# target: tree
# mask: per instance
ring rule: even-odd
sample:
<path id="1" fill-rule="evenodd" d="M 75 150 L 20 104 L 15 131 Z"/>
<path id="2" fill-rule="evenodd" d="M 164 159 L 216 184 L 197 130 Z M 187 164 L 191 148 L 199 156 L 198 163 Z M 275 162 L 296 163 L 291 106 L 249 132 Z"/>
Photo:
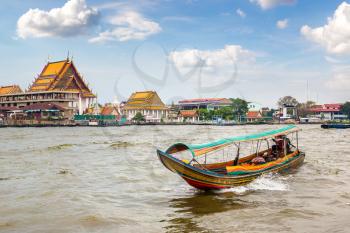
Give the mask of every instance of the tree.
<path id="1" fill-rule="evenodd" d="M 347 115 L 348 119 L 350 119 L 350 102 L 346 102 L 346 103 L 342 105 L 341 110 L 342 113 L 346 115 Z"/>
<path id="2" fill-rule="evenodd" d="M 201 120 L 209 120 L 209 111 L 206 109 L 199 109 L 198 111 L 200 119 Z"/>
<path id="3" fill-rule="evenodd" d="M 272 118 L 274 113 L 277 111 L 274 109 L 270 109 L 269 111 L 265 112 L 264 111 L 262 115 L 264 116 L 262 117 L 271 117 Z"/>
<path id="4" fill-rule="evenodd" d="M 278 101 L 277 105 L 280 107 L 283 107 L 283 105 L 288 105 L 297 106 L 299 103 L 294 97 L 290 96 L 284 96 L 286 97 L 281 97 Z"/>
<path id="5" fill-rule="evenodd" d="M 216 113 L 215 115 L 221 116 L 223 119 L 228 120 L 232 120 L 233 118 L 233 108 L 230 106 L 225 106 L 227 107 L 222 107 L 215 111 Z"/>
<path id="6" fill-rule="evenodd" d="M 297 106 L 297 110 L 299 117 L 306 117 L 310 114 L 310 110 L 316 103 L 313 101 L 308 101 L 305 103 L 299 103 Z"/>
<path id="7" fill-rule="evenodd" d="M 248 108 L 248 102 L 246 100 L 238 98 L 231 98 L 232 104 L 233 115 L 236 117 L 243 116 L 247 113 L 249 109 Z"/>
<path id="8" fill-rule="evenodd" d="M 132 119 L 132 120 L 138 122 L 136 123 L 145 122 L 145 118 L 142 114 L 141 112 L 137 112 L 136 114 Z"/>

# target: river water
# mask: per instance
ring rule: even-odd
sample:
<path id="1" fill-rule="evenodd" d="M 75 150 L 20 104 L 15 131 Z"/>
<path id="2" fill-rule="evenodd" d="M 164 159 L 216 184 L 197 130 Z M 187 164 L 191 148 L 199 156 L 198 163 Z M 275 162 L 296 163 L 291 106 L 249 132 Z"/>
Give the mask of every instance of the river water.
<path id="1" fill-rule="evenodd" d="M 138 126 L 107 128 L 0 128 L 0 232 L 144 232 L 314 232 L 350 232 L 350 130 L 324 130 L 318 125 L 299 126 L 304 130 L 300 133 L 300 146 L 306 153 L 305 163 L 295 173 L 283 176 L 271 175 L 261 177 L 249 185 L 216 192 L 202 192 L 190 187 L 180 178 L 163 167 L 155 153 L 156 148 L 164 149 L 176 142 L 200 143 L 225 137 L 257 132 L 276 128 L 279 126 L 254 126 Z"/>

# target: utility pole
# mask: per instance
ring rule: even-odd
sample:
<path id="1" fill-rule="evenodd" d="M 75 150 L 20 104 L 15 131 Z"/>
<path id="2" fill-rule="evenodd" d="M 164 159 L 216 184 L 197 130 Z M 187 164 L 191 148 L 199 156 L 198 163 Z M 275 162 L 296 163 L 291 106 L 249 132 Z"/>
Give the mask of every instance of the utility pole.
<path id="1" fill-rule="evenodd" d="M 307 79 L 306 93 L 306 102 L 310 101 L 309 100 L 309 83 Z"/>

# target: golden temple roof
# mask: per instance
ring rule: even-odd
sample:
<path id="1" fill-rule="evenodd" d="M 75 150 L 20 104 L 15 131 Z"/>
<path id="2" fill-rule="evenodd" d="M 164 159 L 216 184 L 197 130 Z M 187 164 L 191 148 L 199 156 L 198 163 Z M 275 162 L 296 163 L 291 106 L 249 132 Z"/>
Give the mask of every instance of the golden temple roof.
<path id="1" fill-rule="evenodd" d="M 166 110 L 167 108 L 158 95 L 155 91 L 145 91 L 141 92 L 136 92 L 131 95 L 124 107 L 125 110 L 138 110 L 142 109 L 151 110 Z"/>
<path id="2" fill-rule="evenodd" d="M 9 86 L 1 86 L 0 89 L 0 95 L 14 94 L 19 93 L 23 93 L 22 89 L 17 85 L 11 85 Z"/>
<path id="3" fill-rule="evenodd" d="M 68 59 L 61 61 L 55 62 L 51 62 L 47 63 L 39 76 L 35 80 L 28 90 L 28 92 L 54 91 L 70 91 L 74 92 L 78 91 L 85 97 L 96 97 L 91 91 L 83 79 L 78 72 L 72 61 Z"/>
<path id="4" fill-rule="evenodd" d="M 42 76 L 58 75 L 66 64 L 67 63 L 66 59 L 65 61 L 61 61 L 57 62 L 48 63 L 42 72 L 41 75 Z"/>

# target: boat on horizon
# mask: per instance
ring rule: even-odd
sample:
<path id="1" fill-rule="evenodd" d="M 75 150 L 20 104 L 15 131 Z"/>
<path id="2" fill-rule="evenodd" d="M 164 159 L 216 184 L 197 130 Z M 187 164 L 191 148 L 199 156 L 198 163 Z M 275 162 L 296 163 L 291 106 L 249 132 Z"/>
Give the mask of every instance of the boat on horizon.
<path id="1" fill-rule="evenodd" d="M 326 129 L 346 129 L 350 128 L 350 124 L 323 124 L 322 123 L 321 128 Z"/>
<path id="2" fill-rule="evenodd" d="M 277 173 L 288 172 L 299 167 L 303 162 L 305 157 L 305 153 L 299 150 L 298 135 L 299 129 L 293 125 L 289 125 L 279 129 L 248 135 L 222 139 L 217 141 L 196 145 L 192 145 L 181 143 L 177 143 L 171 146 L 165 151 L 157 150 L 157 154 L 161 162 L 166 168 L 182 177 L 189 185 L 201 190 L 224 189 L 247 184 L 260 176 L 267 173 Z M 247 155 L 242 152 L 245 145 L 253 147 L 254 152 Z M 211 158 L 218 159 L 221 155 L 224 161 L 216 162 L 210 162 Z M 293 145 L 289 135 L 292 135 L 296 145 Z M 184 158 L 185 154 L 191 158 L 189 160 Z"/>

